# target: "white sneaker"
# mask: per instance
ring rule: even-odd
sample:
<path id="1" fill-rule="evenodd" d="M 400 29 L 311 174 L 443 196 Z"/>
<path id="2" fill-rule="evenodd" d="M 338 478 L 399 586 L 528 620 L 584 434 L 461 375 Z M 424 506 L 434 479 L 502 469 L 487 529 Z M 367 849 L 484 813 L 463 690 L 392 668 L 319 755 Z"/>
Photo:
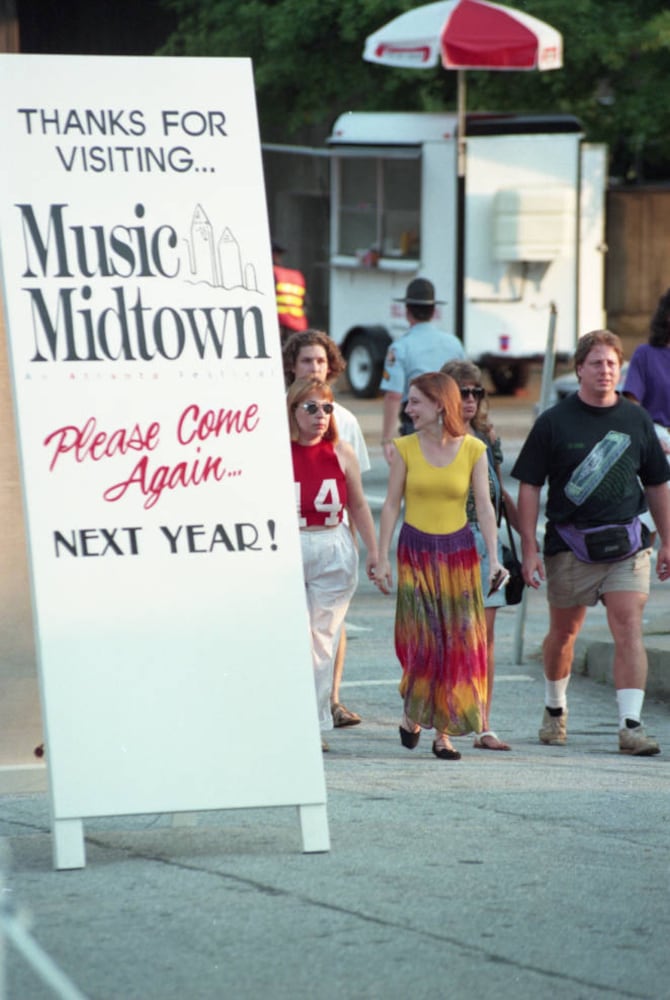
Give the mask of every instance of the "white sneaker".
<path id="1" fill-rule="evenodd" d="M 538 733 L 540 741 L 545 744 L 557 746 L 565 744 L 567 739 L 567 717 L 568 713 L 567 708 L 564 708 L 561 714 L 553 717 L 545 706 L 542 723 Z"/>
<path id="2" fill-rule="evenodd" d="M 655 755 L 660 753 L 660 747 L 657 741 L 647 736 L 644 726 L 641 725 L 633 728 L 623 728 L 619 730 L 619 748 L 620 752 L 632 755 L 647 756 Z"/>

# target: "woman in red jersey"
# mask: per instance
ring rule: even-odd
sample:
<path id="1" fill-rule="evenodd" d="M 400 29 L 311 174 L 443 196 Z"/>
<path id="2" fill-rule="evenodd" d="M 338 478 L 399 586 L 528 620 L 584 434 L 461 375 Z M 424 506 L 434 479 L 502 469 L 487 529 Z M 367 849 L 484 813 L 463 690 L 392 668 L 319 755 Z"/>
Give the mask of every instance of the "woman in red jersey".
<path id="1" fill-rule="evenodd" d="M 371 512 L 363 493 L 360 468 L 353 447 L 339 438 L 333 411 L 333 394 L 328 384 L 316 378 L 296 379 L 287 392 L 287 402 L 305 584 L 309 615 L 319 723 L 322 731 L 333 728 L 330 700 L 335 654 L 341 629 L 358 577 L 358 553 L 350 530 L 343 522 L 343 514 L 346 507 L 351 522 L 360 535 L 367 551 L 366 568 L 369 578 L 373 580 L 377 554 L 375 530 Z M 329 749 L 323 739 L 322 749 Z"/>

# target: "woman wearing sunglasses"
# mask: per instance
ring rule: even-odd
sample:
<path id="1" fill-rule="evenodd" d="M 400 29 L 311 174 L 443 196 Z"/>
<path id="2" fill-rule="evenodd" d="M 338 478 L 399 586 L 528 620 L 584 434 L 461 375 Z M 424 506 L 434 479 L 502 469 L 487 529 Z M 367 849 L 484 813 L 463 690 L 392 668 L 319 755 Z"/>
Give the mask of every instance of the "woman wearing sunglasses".
<path id="1" fill-rule="evenodd" d="M 444 365 L 441 370 L 452 377 L 459 385 L 462 403 L 462 413 L 467 432 L 480 439 L 487 447 L 489 489 L 498 524 L 500 524 L 502 501 L 512 526 L 518 527 L 516 505 L 502 484 L 501 468 L 503 457 L 501 442 L 489 418 L 487 394 L 482 384 L 482 372 L 476 365 L 466 360 L 455 360 Z M 494 637 L 496 613 L 499 608 L 505 606 L 505 591 L 504 586 L 489 594 L 485 593 L 484 598 L 487 640 L 487 689 L 486 712 L 482 731 L 476 734 L 474 744 L 476 748 L 495 751 L 510 750 L 509 745 L 500 739 L 489 727 L 495 667 Z M 473 532 L 481 562 L 482 581 L 488 577 L 488 555 L 478 520 L 474 497 L 470 493 L 466 507 L 468 521 Z M 498 540 L 498 561 L 502 563 L 502 543 Z"/>
<path id="2" fill-rule="evenodd" d="M 459 760 L 461 755 L 452 745 L 449 736 L 480 732 L 485 728 L 487 668 L 486 657 L 486 630 L 481 583 L 488 590 L 505 572 L 498 559 L 495 515 L 489 494 L 486 449 L 484 443 L 466 433 L 461 411 L 461 398 L 456 381 L 439 371 L 421 375 L 411 381 L 406 407 L 416 433 L 394 439 L 387 492 L 380 518 L 379 558 L 374 580 L 383 592 L 389 593 L 393 581 L 388 553 L 403 499 L 406 511 L 397 546 L 398 582 L 395 630 L 396 652 L 403 671 L 400 687 L 405 709 L 400 727 L 400 743 L 409 750 L 417 746 L 422 728 L 437 730 L 431 751 L 442 760 Z M 479 520 L 489 556 L 489 578 L 482 581 L 474 537 L 467 521 L 465 504 L 472 486 Z"/>
<path id="3" fill-rule="evenodd" d="M 295 379 L 287 391 L 287 404 L 306 593 L 310 623 L 312 652 L 319 722 L 322 732 L 333 728 L 330 700 L 335 655 L 343 622 L 358 580 L 358 553 L 350 530 L 343 522 L 343 514 L 346 509 L 367 550 L 366 565 L 367 575 L 373 580 L 377 555 L 376 535 L 371 511 L 364 496 L 359 464 L 352 446 L 339 438 L 333 411 L 333 394 L 329 385 L 316 377 Z M 322 738 L 322 749 L 328 750 L 328 746 Z"/>

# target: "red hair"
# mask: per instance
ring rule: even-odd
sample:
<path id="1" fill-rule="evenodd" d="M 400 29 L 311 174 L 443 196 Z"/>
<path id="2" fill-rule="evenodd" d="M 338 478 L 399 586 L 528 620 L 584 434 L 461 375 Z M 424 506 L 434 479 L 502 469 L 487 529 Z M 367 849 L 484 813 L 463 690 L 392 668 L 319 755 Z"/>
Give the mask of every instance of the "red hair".
<path id="1" fill-rule="evenodd" d="M 465 434 L 466 430 L 462 415 L 462 402 L 458 384 L 452 377 L 442 372 L 428 372 L 413 379 L 410 384 L 416 388 L 443 411 L 443 423 L 445 432 L 455 438 Z"/>

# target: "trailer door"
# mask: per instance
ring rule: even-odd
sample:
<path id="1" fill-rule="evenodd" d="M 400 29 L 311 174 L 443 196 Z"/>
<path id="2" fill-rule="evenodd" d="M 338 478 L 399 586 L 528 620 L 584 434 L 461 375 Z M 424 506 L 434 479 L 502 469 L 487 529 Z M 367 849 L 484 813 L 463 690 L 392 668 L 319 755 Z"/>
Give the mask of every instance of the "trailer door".
<path id="1" fill-rule="evenodd" d="M 577 336 L 596 329 L 602 329 L 607 325 L 604 304 L 605 268 L 605 255 L 607 248 L 605 241 L 605 201 L 607 177 L 607 146 L 600 144 L 582 143 L 580 163 L 580 199 Z"/>

